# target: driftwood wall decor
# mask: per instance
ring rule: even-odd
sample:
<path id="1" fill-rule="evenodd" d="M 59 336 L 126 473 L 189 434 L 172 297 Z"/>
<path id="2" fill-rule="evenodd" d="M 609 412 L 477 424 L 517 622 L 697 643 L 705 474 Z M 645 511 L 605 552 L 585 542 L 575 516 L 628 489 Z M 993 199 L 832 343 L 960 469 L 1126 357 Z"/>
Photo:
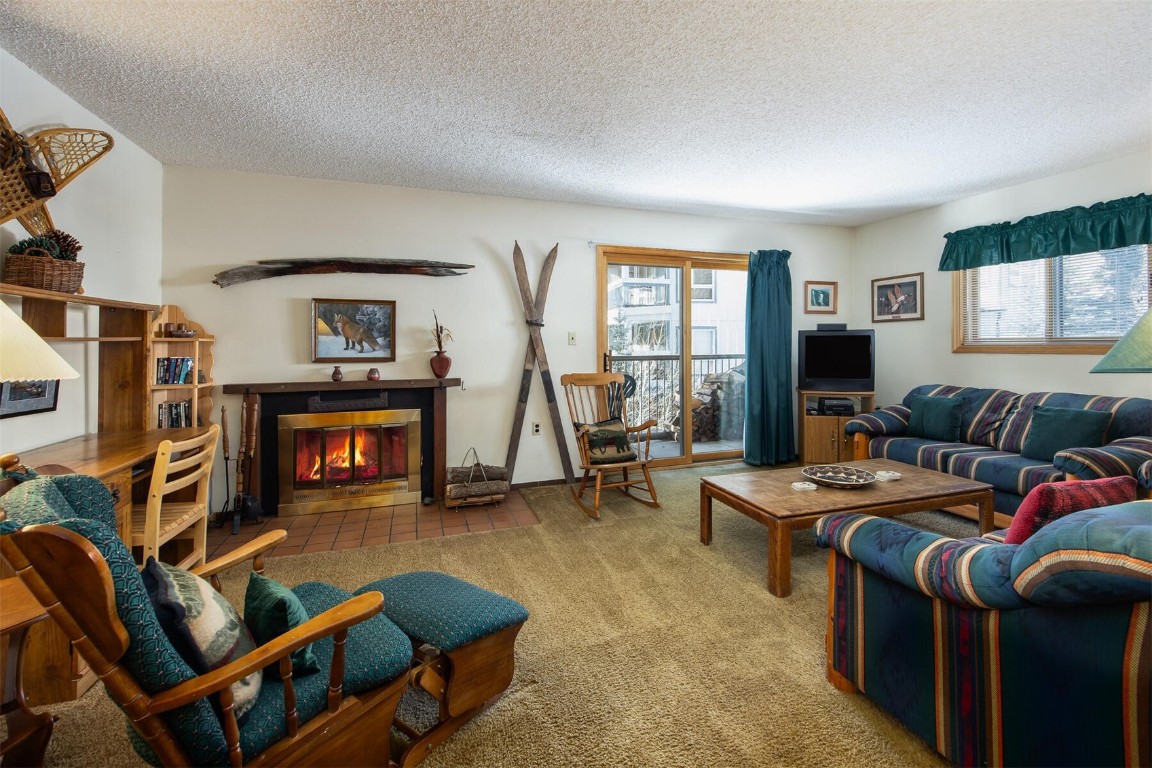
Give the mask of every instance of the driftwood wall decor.
<path id="1" fill-rule="evenodd" d="M 406 274 L 440 277 L 467 274 L 457 270 L 472 269 L 475 265 L 421 260 L 354 258 L 307 258 L 303 259 L 283 259 L 261 260 L 255 264 L 236 267 L 217 273 L 213 282 L 222 288 L 244 282 L 288 275 L 345 273 Z"/>

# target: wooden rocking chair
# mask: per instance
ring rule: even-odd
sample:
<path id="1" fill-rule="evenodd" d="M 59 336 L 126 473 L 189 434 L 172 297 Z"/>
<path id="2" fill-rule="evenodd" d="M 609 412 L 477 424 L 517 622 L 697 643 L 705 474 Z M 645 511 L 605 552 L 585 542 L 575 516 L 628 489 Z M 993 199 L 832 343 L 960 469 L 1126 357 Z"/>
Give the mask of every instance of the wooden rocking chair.
<path id="1" fill-rule="evenodd" d="M 576 436 L 583 476 L 573 493 L 576 502 L 591 518 L 600 519 L 601 489 L 612 488 L 650 507 L 660 508 L 648 468 L 652 426 L 656 426 L 656 420 L 649 420 L 639 425 L 629 426 L 624 391 L 625 376 L 621 373 L 598 373 L 594 374 L 565 374 L 561 378 Z M 629 476 L 630 470 L 639 470 L 643 477 Z M 633 489 L 644 492 L 649 498 L 635 495 Z M 586 497 L 591 493 L 591 504 Z"/>

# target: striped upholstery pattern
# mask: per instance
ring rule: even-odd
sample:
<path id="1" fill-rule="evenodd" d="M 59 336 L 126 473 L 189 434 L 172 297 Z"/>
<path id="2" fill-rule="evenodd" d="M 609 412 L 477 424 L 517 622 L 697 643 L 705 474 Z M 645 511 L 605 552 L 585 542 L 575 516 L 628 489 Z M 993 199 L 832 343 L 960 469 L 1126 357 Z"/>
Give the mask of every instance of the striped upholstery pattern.
<path id="1" fill-rule="evenodd" d="M 1106 435 L 1107 442 L 1152 431 L 1152 401 L 1142 398 L 1122 398 L 1058 392 L 1036 392 L 1021 396 L 1017 407 L 1004 423 L 1000 431 L 997 446 L 1001 450 L 1019 453 L 1023 445 L 1032 422 L 1034 408 L 1041 405 L 1050 407 L 1069 408 L 1111 413 L 1112 419 Z"/>
<path id="2" fill-rule="evenodd" d="M 997 544 L 988 539 L 959 541 L 916 530 L 895 521 L 854 514 L 828 515 L 817 524 L 817 543 L 831 548 L 829 667 L 956 765 L 1152 765 L 1152 650 L 1150 616 L 1152 573 L 1146 570 L 1152 547 L 1152 502 L 1135 502 L 1076 513 L 1046 526 L 1023 546 Z M 1018 584 L 1029 590 L 1028 599 L 1015 588 Z"/>
<path id="3" fill-rule="evenodd" d="M 996 435 L 1004 420 L 1014 407 L 1019 396 L 1015 393 L 1006 390 L 994 389 L 986 389 L 948 385 L 922 385 L 909 392 L 902 401 L 904 405 L 910 407 L 912 399 L 916 395 L 948 397 L 958 398 L 964 402 L 960 435 L 961 441 L 969 444 L 995 447 Z"/>
<path id="4" fill-rule="evenodd" d="M 859 415 L 846 423 L 845 433 L 868 435 L 868 457 L 889 459 L 992 484 L 998 513 L 1013 514 L 1031 489 L 1042 483 L 1064 480 L 1068 474 L 1084 480 L 1125 475 L 1137 476 L 1143 463 L 1152 460 L 1152 399 L 1124 398 L 1057 392 L 1040 392 L 1021 395 L 1004 390 L 933 384 L 915 387 L 905 397 L 902 404 Z M 1021 457 L 1020 449 L 1028 435 L 1035 407 L 1042 406 L 1085 409 L 1112 414 L 1104 446 L 1096 448 L 1074 447 L 1057 452 L 1052 462 Z M 955 397 L 965 401 L 959 442 L 948 443 L 906 436 L 912 398 L 919 395 Z M 1152 477 L 1141 487 L 1152 488 Z"/>
<path id="5" fill-rule="evenodd" d="M 1092 479 L 1125 475 L 1137 476 L 1141 466 L 1147 462 L 1152 461 L 1152 437 L 1148 436 L 1122 437 L 1100 448 L 1072 448 L 1056 453 L 1053 463 L 1057 468 L 1080 479 Z"/>
<path id="6" fill-rule="evenodd" d="M 870 413 L 858 415 L 845 423 L 845 434 L 863 433 L 873 437 L 886 435 L 898 436 L 906 433 L 910 416 L 910 408 L 903 405 L 894 405 L 878 409 Z"/>

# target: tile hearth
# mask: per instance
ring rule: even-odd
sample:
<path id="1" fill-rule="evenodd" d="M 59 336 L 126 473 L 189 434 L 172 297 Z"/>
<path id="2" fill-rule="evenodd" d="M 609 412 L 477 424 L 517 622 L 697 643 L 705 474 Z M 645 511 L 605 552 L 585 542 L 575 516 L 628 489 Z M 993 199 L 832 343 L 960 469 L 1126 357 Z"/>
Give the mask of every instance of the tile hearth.
<path id="1" fill-rule="evenodd" d="M 518 492 L 512 490 L 501 504 L 448 508 L 442 503 L 427 505 L 420 503 L 378 507 L 295 516 L 265 516 L 261 522 L 245 521 L 237 535 L 230 535 L 230 524 L 220 528 L 209 528 L 207 543 L 208 559 L 222 555 L 268 531 L 284 528 L 289 532 L 284 542 L 270 553 L 271 557 L 383 545 L 391 543 L 533 525 L 540 522 Z"/>

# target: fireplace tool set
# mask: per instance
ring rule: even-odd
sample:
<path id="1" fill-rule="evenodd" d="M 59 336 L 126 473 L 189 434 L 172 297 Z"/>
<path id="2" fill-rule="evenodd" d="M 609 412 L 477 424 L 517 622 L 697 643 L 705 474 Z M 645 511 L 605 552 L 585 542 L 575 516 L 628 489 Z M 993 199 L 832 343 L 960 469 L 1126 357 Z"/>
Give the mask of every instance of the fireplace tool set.
<path id="1" fill-rule="evenodd" d="M 215 527 L 222 527 L 231 512 L 233 536 L 239 533 L 241 521 L 246 519 L 259 521 L 263 513 L 259 500 L 250 493 L 251 486 L 252 464 L 255 448 L 258 404 L 254 401 L 250 403 L 245 400 L 241 416 L 241 445 L 236 461 L 236 491 L 234 499 L 227 499 L 214 521 Z M 225 469 L 225 483 L 227 489 L 228 481 L 228 463 L 231 459 L 226 405 L 221 407 L 222 438 Z"/>

